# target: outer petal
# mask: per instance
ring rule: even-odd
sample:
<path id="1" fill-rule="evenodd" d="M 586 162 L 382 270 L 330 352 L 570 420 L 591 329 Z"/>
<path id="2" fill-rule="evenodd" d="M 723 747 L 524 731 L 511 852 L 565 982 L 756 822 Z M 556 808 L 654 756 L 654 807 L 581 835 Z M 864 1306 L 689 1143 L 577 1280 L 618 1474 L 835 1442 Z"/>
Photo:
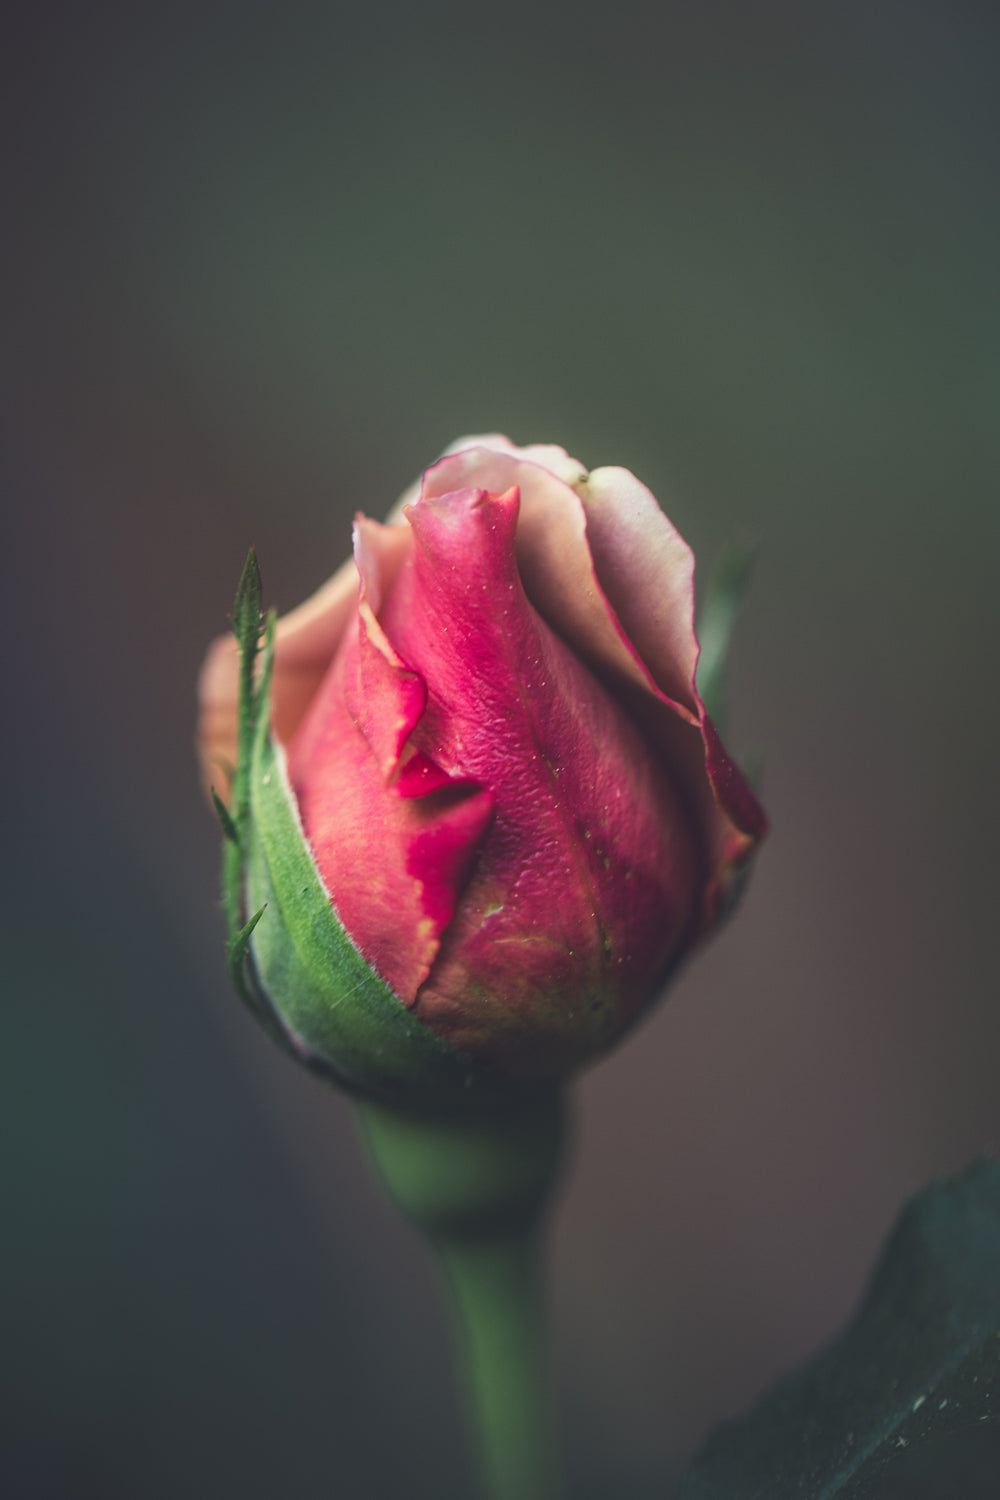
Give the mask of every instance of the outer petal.
<path id="1" fill-rule="evenodd" d="M 399 565 L 400 537 L 411 547 L 410 527 L 393 528 L 360 518 L 355 530 L 355 557 L 362 584 L 356 614 L 289 750 L 289 770 L 307 839 L 337 915 L 361 953 L 404 1003 L 411 1006 L 432 964 L 493 809 L 493 798 L 461 770 L 449 775 L 426 755 L 416 761 L 408 742 L 423 713 L 427 693 L 422 676 L 399 655 L 375 615 Z"/>
<path id="2" fill-rule="evenodd" d="M 445 457 L 425 473 L 423 494 L 426 499 L 472 487 L 499 493 L 517 485 L 521 499 L 517 538 L 517 566 L 528 598 L 549 625 L 584 658 L 600 658 L 610 653 L 623 673 L 638 670 L 640 682 L 647 680 L 615 628 L 594 570 L 587 539 L 585 513 L 579 496 L 568 481 L 585 477 L 587 472 L 558 449 L 537 449 L 561 464 L 565 480 L 519 450 L 480 445 Z"/>
<path id="3" fill-rule="evenodd" d="M 687 735 L 669 710 L 679 703 L 693 716 L 702 737 L 702 762 L 692 784 L 710 840 L 711 876 L 706 898 L 705 923 L 711 921 L 734 869 L 766 832 L 767 818 L 734 761 L 728 756 L 694 685 L 700 647 L 695 633 L 694 556 L 667 518 L 652 493 L 626 469 L 610 467 L 595 470 L 578 486 L 586 511 L 588 537 L 600 585 L 637 656 L 648 669 L 653 682 L 637 703 L 637 710 L 659 740 L 675 754 L 678 766 L 695 767 Z M 712 798 L 705 797 L 705 775 Z"/>
<path id="4" fill-rule="evenodd" d="M 609 467 L 595 470 L 576 484 L 585 510 L 588 541 L 601 588 L 634 651 L 661 692 L 695 719 L 700 717 L 694 685 L 699 649 L 694 630 L 694 554 L 663 512 L 652 493 L 626 469 Z"/>
<path id="5" fill-rule="evenodd" d="M 439 494 L 458 484 L 521 484 L 522 516 L 518 534 L 518 563 L 529 597 L 547 621 L 615 692 L 666 756 L 700 817 L 710 855 L 701 925 L 713 922 L 735 869 L 766 831 L 766 817 L 735 763 L 728 757 L 696 691 L 695 676 L 699 650 L 694 628 L 694 557 L 649 490 L 623 468 L 602 468 L 590 474 L 560 448 L 540 444 L 521 450 L 499 434 L 462 441 L 425 474 L 424 494 Z"/>
<path id="6" fill-rule="evenodd" d="M 429 976 L 417 996 L 417 1014 L 460 1049 L 523 1075 L 562 1069 L 607 1046 L 646 1001 L 663 969 L 691 938 L 694 896 L 702 878 L 699 845 L 676 789 L 635 726 L 567 646 L 546 626 L 525 595 L 514 554 L 519 501 L 516 489 L 500 495 L 474 489 L 423 499 L 408 512 L 417 543 L 380 618 L 399 655 L 427 682 L 428 704 L 411 741 L 444 769 L 491 788 L 496 814 Z"/>

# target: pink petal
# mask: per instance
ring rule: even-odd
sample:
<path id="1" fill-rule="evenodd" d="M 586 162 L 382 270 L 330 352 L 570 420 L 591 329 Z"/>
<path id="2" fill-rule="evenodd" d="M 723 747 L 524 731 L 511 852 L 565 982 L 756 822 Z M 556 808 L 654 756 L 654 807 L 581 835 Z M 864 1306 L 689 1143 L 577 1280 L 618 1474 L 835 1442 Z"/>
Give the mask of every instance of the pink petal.
<path id="1" fill-rule="evenodd" d="M 537 614 L 525 595 L 514 554 L 519 514 L 517 489 L 499 495 L 478 489 L 425 497 L 407 512 L 417 544 L 381 614 L 381 624 L 399 654 L 427 682 L 427 710 L 412 734 L 413 744 L 451 774 L 470 777 L 493 792 L 496 813 L 431 973 L 417 997 L 418 1014 L 461 1049 L 543 1072 L 553 1052 L 585 1055 L 606 1045 L 645 1002 L 655 978 L 690 936 L 693 894 L 700 888 L 700 855 L 676 790 L 626 715 Z"/>
<path id="2" fill-rule="evenodd" d="M 361 584 L 358 600 L 357 666 L 355 674 L 345 680 L 344 691 L 348 709 L 364 735 L 386 781 L 397 771 L 405 743 L 423 712 L 427 695 L 421 677 L 407 668 L 386 637 L 376 617 L 382 601 L 383 586 L 390 586 L 395 562 L 396 530 L 358 516 L 355 521 L 354 558 Z"/>
<path id="3" fill-rule="evenodd" d="M 606 467 L 591 472 L 577 487 L 585 510 L 588 543 L 601 590 L 633 649 L 661 693 L 684 709 L 693 721 L 700 717 L 694 682 L 699 650 L 694 630 L 694 554 L 665 515 L 652 493 L 626 469 Z"/>
<path id="4" fill-rule="evenodd" d="M 588 536 L 598 580 L 634 651 L 648 669 L 652 680 L 635 709 L 684 775 L 698 804 L 710 844 L 712 872 L 706 896 L 705 924 L 711 921 L 735 866 L 767 832 L 767 818 L 735 762 L 728 756 L 696 690 L 695 680 L 699 651 L 695 630 L 694 556 L 650 492 L 627 469 L 604 468 L 593 471 L 579 489 L 586 511 Z M 678 704 L 694 719 L 703 744 L 698 758 L 675 714 Z"/>
<path id="5" fill-rule="evenodd" d="M 767 831 L 766 816 L 708 719 L 694 683 L 699 650 L 694 628 L 694 556 L 648 489 L 626 469 L 607 467 L 589 473 L 560 448 L 539 445 L 521 450 L 500 435 L 465 440 L 426 473 L 425 494 L 437 494 L 460 483 L 522 486 L 522 515 L 518 533 L 518 564 L 529 598 L 545 619 L 618 696 L 665 755 L 700 820 L 710 852 L 703 921 L 706 926 L 713 920 L 736 866 Z"/>
<path id="6" fill-rule="evenodd" d="M 406 743 L 422 715 L 427 693 L 423 679 L 397 652 L 375 615 L 400 565 L 400 534 L 408 551 L 412 543 L 409 527 L 386 527 L 359 517 L 355 533 L 355 560 L 362 582 L 355 616 L 289 750 L 289 770 L 306 836 L 337 915 L 363 955 L 405 1004 L 412 1004 L 431 967 L 480 842 L 492 816 L 493 798 L 466 775 L 451 776 Z"/>
<path id="7" fill-rule="evenodd" d="M 312 596 L 277 623 L 272 693 L 274 710 L 273 723 L 279 739 L 287 742 L 297 727 L 334 654 L 352 610 L 357 591 L 357 574 L 349 560 Z M 227 792 L 231 771 L 237 759 L 238 653 L 235 639 L 229 634 L 217 638 L 209 647 L 198 681 L 197 747 L 204 786 Z"/>

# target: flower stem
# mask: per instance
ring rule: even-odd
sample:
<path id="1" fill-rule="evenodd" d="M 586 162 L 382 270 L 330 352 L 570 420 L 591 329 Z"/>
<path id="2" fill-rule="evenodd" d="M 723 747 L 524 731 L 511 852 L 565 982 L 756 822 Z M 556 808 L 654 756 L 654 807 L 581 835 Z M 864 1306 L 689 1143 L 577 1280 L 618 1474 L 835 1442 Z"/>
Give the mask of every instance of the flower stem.
<path id="1" fill-rule="evenodd" d="M 560 1490 L 547 1391 L 542 1314 L 542 1217 L 558 1172 L 563 1115 L 559 1096 L 513 1101 L 509 1108 L 469 1119 L 430 1120 L 408 1116 L 368 1104 L 361 1107 L 369 1147 L 390 1195 L 435 1246 L 453 1295 L 463 1359 L 464 1388 L 486 1495 L 491 1500 L 556 1500 Z"/>
<path id="2" fill-rule="evenodd" d="M 487 1492 L 493 1500 L 549 1500 L 557 1491 L 541 1328 L 539 1247 L 537 1235 L 516 1233 L 439 1245 L 454 1296 L 465 1343 L 466 1386 Z"/>

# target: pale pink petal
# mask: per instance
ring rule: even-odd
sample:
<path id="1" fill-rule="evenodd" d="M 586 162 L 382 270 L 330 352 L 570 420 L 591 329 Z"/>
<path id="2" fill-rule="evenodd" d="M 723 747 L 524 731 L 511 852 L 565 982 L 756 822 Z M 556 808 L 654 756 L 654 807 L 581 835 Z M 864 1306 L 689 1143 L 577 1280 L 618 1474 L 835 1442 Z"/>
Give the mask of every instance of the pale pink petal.
<path id="1" fill-rule="evenodd" d="M 587 537 L 600 586 L 634 649 L 661 692 L 699 718 L 694 682 L 699 650 L 694 628 L 694 555 L 646 486 L 624 468 L 605 467 L 594 470 L 577 486 L 586 514 Z"/>
<path id="2" fill-rule="evenodd" d="M 358 574 L 350 558 L 316 593 L 277 622 L 272 686 L 273 728 L 279 740 L 287 744 L 293 736 L 336 651 L 358 595 Z M 213 787 L 225 798 L 237 757 L 238 653 L 234 638 L 229 634 L 217 638 L 209 647 L 198 681 L 199 714 L 196 741 L 204 787 Z M 391 547 L 396 567 L 409 543 L 409 528 L 397 527 Z"/>
<path id="3" fill-rule="evenodd" d="M 695 631 L 694 556 L 648 489 L 624 468 L 609 467 L 594 470 L 578 488 L 586 510 L 588 537 L 600 586 L 638 656 L 648 669 L 656 688 L 647 695 L 647 706 L 640 713 L 678 757 L 678 765 L 694 769 L 693 759 L 670 709 L 680 703 L 697 723 L 702 738 L 704 763 L 691 783 L 693 794 L 701 805 L 713 852 L 712 865 L 723 885 L 734 867 L 767 830 L 764 812 L 709 720 L 695 684 L 699 647 Z M 719 896 L 713 884 L 708 921 Z M 705 796 L 705 774 L 712 794 L 711 803 Z M 654 706 L 652 698 L 668 699 Z"/>

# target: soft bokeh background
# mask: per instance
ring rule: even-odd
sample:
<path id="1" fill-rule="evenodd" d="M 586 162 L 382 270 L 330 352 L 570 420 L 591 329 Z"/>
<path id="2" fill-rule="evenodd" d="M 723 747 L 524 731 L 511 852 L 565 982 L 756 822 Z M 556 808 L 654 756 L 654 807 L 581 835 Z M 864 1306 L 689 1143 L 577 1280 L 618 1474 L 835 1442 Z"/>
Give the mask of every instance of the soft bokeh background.
<path id="1" fill-rule="evenodd" d="M 223 974 L 213 821 L 199 800 L 191 751 L 194 676 L 206 641 L 223 626 L 247 542 L 258 545 L 268 600 L 287 609 L 343 557 L 352 510 L 378 513 L 459 432 L 560 442 L 589 464 L 626 463 L 650 484 L 707 564 L 736 527 L 761 539 L 759 567 L 736 653 L 736 747 L 762 752 L 774 830 L 741 915 L 644 1028 L 581 1085 L 579 1157 L 556 1224 L 553 1355 L 578 1500 L 662 1496 L 710 1424 L 739 1410 L 843 1322 L 902 1198 L 1000 1138 L 996 962 L 998 513 L 998 11 L 970 3 L 449 4 L 384 2 L 372 10 L 288 3 L 9 6 L 3 60 L 2 372 L 5 527 L 4 1150 L 0 1489 L 13 1500 L 456 1497 L 470 1494 L 441 1308 L 426 1253 L 370 1185 L 346 1103 L 284 1062 L 241 1013 Z"/>

